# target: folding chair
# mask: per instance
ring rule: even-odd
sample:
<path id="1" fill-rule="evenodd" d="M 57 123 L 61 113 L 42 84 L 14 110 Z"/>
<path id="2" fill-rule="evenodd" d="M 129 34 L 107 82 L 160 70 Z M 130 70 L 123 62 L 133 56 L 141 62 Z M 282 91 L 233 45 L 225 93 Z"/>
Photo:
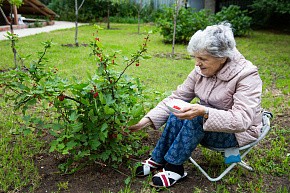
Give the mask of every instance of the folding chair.
<path id="1" fill-rule="evenodd" d="M 226 164 L 230 164 L 218 177 L 214 178 L 210 177 L 206 171 L 191 157 L 189 159 L 209 180 L 213 182 L 221 179 L 232 169 L 238 164 L 239 165 L 250 171 L 254 171 L 254 169 L 243 161 L 242 160 L 250 151 L 253 147 L 259 143 L 268 133 L 270 129 L 270 120 L 273 116 L 272 113 L 264 111 L 262 120 L 263 126 L 261 130 L 261 134 L 257 140 L 247 145 L 241 147 L 231 148 L 221 148 L 205 147 L 211 150 L 219 152 L 224 154 L 225 158 L 225 162 Z M 240 156 L 240 152 L 242 153 Z"/>

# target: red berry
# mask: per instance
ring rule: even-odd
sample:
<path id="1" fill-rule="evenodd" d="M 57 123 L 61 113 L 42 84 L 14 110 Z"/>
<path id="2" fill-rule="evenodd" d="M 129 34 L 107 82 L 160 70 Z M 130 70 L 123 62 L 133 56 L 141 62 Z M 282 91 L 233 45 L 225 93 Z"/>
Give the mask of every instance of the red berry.
<path id="1" fill-rule="evenodd" d="M 99 95 L 97 91 L 93 96 L 95 98 Z"/>
<path id="2" fill-rule="evenodd" d="M 136 62 L 136 66 L 139 66 L 141 64 L 137 63 Z"/>
<path id="3" fill-rule="evenodd" d="M 109 137 L 110 139 L 114 139 L 117 138 L 117 134 L 113 133 L 114 134 L 110 134 Z"/>
<path id="4" fill-rule="evenodd" d="M 175 105 L 174 104 L 173 108 L 178 110 L 182 109 L 181 108 Z"/>
<path id="5" fill-rule="evenodd" d="M 59 101 L 63 101 L 65 99 L 65 95 L 61 94 L 58 96 Z"/>

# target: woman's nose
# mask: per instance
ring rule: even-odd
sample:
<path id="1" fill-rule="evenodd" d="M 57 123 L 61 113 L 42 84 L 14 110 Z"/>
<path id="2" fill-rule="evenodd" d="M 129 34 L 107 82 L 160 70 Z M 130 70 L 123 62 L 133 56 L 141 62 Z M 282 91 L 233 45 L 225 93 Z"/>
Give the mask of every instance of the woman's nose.
<path id="1" fill-rule="evenodd" d="M 200 61 L 196 61 L 196 65 L 195 63 L 196 66 L 201 66 L 201 62 Z"/>

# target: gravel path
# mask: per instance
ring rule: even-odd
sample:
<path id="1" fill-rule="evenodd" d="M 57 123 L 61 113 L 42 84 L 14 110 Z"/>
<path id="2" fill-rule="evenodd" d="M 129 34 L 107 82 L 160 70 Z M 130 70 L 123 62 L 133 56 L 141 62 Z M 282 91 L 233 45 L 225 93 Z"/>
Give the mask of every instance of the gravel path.
<path id="1" fill-rule="evenodd" d="M 19 29 L 15 29 L 14 32 L 16 35 L 17 33 L 19 37 L 22 37 L 36 34 L 45 32 L 49 32 L 55 30 L 70 28 L 71 28 L 75 27 L 75 23 L 73 22 L 55 21 L 55 24 L 53 25 L 43 27 L 39 28 L 31 28 Z M 7 40 L 7 38 L 3 35 L 6 35 L 6 31 L 2 31 L 1 33 L 0 31 L 0 40 Z M 79 26 L 85 24 L 80 24 L 79 22 Z"/>

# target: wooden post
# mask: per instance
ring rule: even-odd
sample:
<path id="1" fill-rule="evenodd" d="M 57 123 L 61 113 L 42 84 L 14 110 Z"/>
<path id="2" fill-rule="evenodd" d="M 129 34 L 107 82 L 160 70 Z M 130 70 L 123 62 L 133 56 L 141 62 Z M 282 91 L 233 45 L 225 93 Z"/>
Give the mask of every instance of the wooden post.
<path id="1" fill-rule="evenodd" d="M 13 5 L 13 9 L 14 19 L 14 24 L 17 25 L 18 25 L 18 14 L 16 5 Z"/>

